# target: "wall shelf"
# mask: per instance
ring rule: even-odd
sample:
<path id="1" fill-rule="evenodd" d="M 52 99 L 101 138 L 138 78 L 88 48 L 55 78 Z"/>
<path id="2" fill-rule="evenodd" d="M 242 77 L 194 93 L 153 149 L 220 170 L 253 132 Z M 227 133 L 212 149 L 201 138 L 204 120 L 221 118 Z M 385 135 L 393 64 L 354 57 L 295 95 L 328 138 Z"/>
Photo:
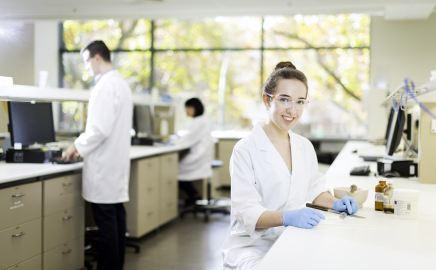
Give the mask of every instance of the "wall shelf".
<path id="1" fill-rule="evenodd" d="M 0 88 L 0 101 L 19 101 L 38 102 L 67 101 L 88 102 L 90 94 L 89 90 L 74 89 L 62 88 L 53 88 L 49 87 L 43 88 L 35 86 L 19 85 L 14 85 L 11 87 L 6 87 Z M 133 94 L 132 97 L 133 103 L 136 105 L 150 105 L 169 106 L 172 104 L 158 101 L 159 102 L 153 102 L 149 94 Z"/>

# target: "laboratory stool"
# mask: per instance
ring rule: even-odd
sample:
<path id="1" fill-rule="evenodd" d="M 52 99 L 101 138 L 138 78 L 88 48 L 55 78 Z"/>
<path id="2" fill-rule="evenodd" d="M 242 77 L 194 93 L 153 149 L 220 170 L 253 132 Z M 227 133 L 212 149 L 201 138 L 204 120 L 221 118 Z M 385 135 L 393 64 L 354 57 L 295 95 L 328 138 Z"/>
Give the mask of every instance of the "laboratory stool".
<path id="1" fill-rule="evenodd" d="M 206 199 L 202 200 L 197 200 L 194 205 L 181 210 L 180 217 L 183 218 L 185 214 L 189 213 L 193 213 L 194 217 L 196 217 L 197 213 L 204 213 L 204 222 L 208 222 L 211 214 L 216 213 L 220 213 L 226 215 L 230 214 L 230 199 L 212 199 L 211 192 L 212 185 L 211 180 L 212 177 L 209 177 L 203 180 L 207 183 Z M 212 170 L 219 168 L 223 166 L 223 162 L 220 160 L 213 160 L 211 163 Z"/>

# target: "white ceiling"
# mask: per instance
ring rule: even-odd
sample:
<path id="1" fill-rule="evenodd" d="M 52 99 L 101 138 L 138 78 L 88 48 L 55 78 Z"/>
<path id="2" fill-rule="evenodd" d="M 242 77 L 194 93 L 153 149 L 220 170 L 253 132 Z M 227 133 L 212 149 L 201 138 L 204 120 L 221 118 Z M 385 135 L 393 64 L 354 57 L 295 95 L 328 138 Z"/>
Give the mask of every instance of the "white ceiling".
<path id="1" fill-rule="evenodd" d="M 38 19 L 86 19 L 109 18 L 150 18 L 173 17 L 192 17 L 246 15 L 277 15 L 310 14 L 355 13 L 363 13 L 384 16 L 388 19 L 425 19 L 433 12 L 436 6 L 436 0 L 331 0 L 221 0 L 217 1 L 211 0 L 0 0 L 0 19 L 6 20 L 27 19 L 31 20 Z"/>

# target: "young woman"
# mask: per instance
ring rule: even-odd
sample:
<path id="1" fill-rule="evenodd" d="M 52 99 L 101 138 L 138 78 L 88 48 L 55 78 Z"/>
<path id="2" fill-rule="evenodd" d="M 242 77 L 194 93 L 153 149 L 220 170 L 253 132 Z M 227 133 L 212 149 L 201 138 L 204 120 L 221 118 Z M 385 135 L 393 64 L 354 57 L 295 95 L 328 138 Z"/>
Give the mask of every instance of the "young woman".
<path id="1" fill-rule="evenodd" d="M 180 143 L 184 143 L 190 146 L 188 154 L 182 158 L 179 164 L 179 172 L 178 176 L 179 182 L 179 188 L 187 195 L 186 205 L 194 204 L 196 200 L 201 199 L 199 192 L 194 188 L 193 181 L 211 177 L 212 173 L 211 164 L 213 157 L 213 140 L 211 136 L 212 127 L 210 119 L 204 114 L 204 107 L 202 102 L 197 98 L 191 98 L 185 102 L 185 110 L 188 117 L 192 117 L 193 120 L 188 130 L 188 133 L 179 140 Z"/>
<path id="2" fill-rule="evenodd" d="M 286 226 L 291 226 L 308 229 L 315 227 L 324 217 L 320 211 L 304 207 L 306 202 L 329 207 L 341 212 L 345 211 L 351 214 L 357 212 L 357 205 L 353 198 L 347 197 L 337 201 L 326 189 L 325 181 L 318 173 L 318 164 L 316 155 L 313 147 L 309 140 L 290 131 L 298 123 L 307 102 L 308 86 L 306 76 L 290 62 L 280 62 L 267 80 L 263 90 L 263 100 L 268 112 L 268 119 L 265 123 L 255 126 L 251 134 L 237 143 L 234 148 L 230 163 L 231 185 L 231 223 L 230 234 L 223 250 L 224 264 L 224 269 L 254 269 Z"/>

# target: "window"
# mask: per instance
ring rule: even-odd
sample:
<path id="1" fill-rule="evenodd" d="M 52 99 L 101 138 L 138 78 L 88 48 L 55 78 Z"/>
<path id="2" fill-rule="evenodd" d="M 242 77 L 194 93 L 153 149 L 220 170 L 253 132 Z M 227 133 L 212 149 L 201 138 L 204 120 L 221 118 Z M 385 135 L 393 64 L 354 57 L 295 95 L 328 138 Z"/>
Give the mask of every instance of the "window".
<path id="1" fill-rule="evenodd" d="M 187 97 L 200 96 L 205 102 L 207 111 L 215 121 L 218 128 L 234 129 L 249 128 L 260 112 L 262 85 L 277 62 L 290 59 L 300 70 L 304 71 L 309 81 L 309 95 L 312 100 L 302 120 L 302 126 L 308 136 L 329 136 L 348 135 L 351 127 L 357 137 L 364 134 L 365 115 L 362 109 L 361 99 L 369 78 L 369 30 L 370 18 L 364 15 L 346 14 L 346 15 L 250 17 L 222 17 L 198 19 L 177 19 L 114 21 L 67 21 L 63 23 L 64 35 L 64 44 L 61 49 L 64 87 L 88 89 L 93 82 L 84 71 L 79 53 L 81 48 L 94 39 L 104 39 L 113 52 L 113 61 L 128 80 L 133 91 L 142 92 L 155 88 L 162 94 L 169 94 L 182 103 Z M 186 118 L 177 119 L 176 128 L 186 128 Z M 68 113 L 78 113 L 70 103 Z M 183 108 L 177 108 L 180 113 Z"/>

